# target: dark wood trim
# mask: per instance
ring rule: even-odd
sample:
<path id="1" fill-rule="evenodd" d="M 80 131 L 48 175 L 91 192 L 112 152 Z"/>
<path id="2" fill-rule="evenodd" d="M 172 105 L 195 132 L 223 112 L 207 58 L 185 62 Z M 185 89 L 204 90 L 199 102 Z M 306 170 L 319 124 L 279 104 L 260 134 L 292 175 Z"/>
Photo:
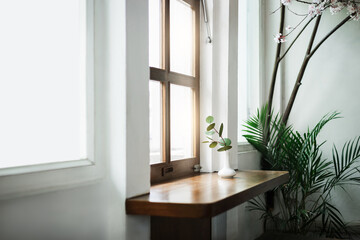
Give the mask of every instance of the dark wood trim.
<path id="1" fill-rule="evenodd" d="M 199 240 L 211 239 L 211 229 L 212 223 L 211 218 L 201 219 L 176 218 L 159 217 L 151 217 L 151 240 L 167 240 L 171 239 L 172 240 L 190 240 L 194 239 Z"/>
<path id="2" fill-rule="evenodd" d="M 195 101 L 194 112 L 195 119 L 194 124 L 195 138 L 194 147 L 195 151 L 194 153 L 197 159 L 197 164 L 200 164 L 200 1 L 198 0 L 194 0 L 192 4 L 195 8 L 195 65 L 195 87 L 196 91 L 194 91 L 194 97 Z"/>
<path id="3" fill-rule="evenodd" d="M 196 89 L 197 84 L 196 79 L 195 77 L 189 76 L 182 74 L 173 72 L 169 72 L 168 75 L 168 81 L 172 84 L 173 84 L 190 87 Z"/>
<path id="4" fill-rule="evenodd" d="M 167 32 L 169 28 L 166 24 L 166 19 L 168 19 L 168 15 L 165 14 L 165 13 L 170 11 L 166 10 L 169 5 L 168 4 L 167 5 L 165 0 L 161 0 L 162 2 L 162 12 L 161 10 L 162 17 L 161 15 L 162 21 L 162 39 L 161 37 L 162 45 L 162 64 L 161 68 L 165 70 L 166 66 L 167 57 L 165 53 L 167 52 L 167 47 L 168 47 L 166 43 L 166 32 Z"/>
<path id="5" fill-rule="evenodd" d="M 198 163 L 196 158 L 190 158 L 188 159 L 184 159 L 180 160 L 172 161 L 169 163 L 163 163 L 155 164 L 151 165 L 151 184 L 155 184 L 165 182 L 174 179 L 176 179 L 189 176 L 194 176 L 199 174 L 193 171 L 193 166 Z M 174 171 L 165 173 L 163 171 L 164 168 L 171 168 L 172 166 L 173 170 Z"/>
<path id="6" fill-rule="evenodd" d="M 240 171 L 233 179 L 222 179 L 215 173 L 207 173 L 166 183 L 155 185 L 151 187 L 149 194 L 132 198 L 126 200 L 126 210 L 127 214 L 185 218 L 207 218 L 215 216 L 226 211 L 267 191 L 287 182 L 289 178 L 288 172 L 282 171 Z"/>
<path id="7" fill-rule="evenodd" d="M 152 80 L 165 82 L 168 81 L 172 84 L 180 85 L 189 87 L 194 88 L 196 89 L 198 86 L 197 82 L 197 78 L 190 76 L 174 72 L 168 72 L 165 70 L 157 68 L 151 67 L 150 68 L 150 79 Z"/>
<path id="8" fill-rule="evenodd" d="M 170 66 L 170 0 L 162 0 L 164 5 L 164 22 L 165 29 L 164 27 L 164 44 L 165 50 L 164 54 L 165 62 L 165 68 L 166 72 L 169 72 Z"/>
<path id="9" fill-rule="evenodd" d="M 163 64 L 164 69 L 150 67 L 150 79 L 153 80 L 162 82 L 162 110 L 163 114 L 162 118 L 163 124 L 162 134 L 163 140 L 162 144 L 163 150 L 163 163 L 151 165 L 151 182 L 156 183 L 166 181 L 170 179 L 194 175 L 193 166 L 200 163 L 200 149 L 199 110 L 199 75 L 200 45 L 199 41 L 200 27 L 200 0 L 184 0 L 191 6 L 194 11 L 195 24 L 194 28 L 195 36 L 194 76 L 190 76 L 170 71 L 170 0 L 163 0 Z M 193 89 L 194 107 L 193 106 L 194 124 L 194 158 L 180 160 L 178 161 L 171 161 L 171 153 L 170 110 L 170 103 L 171 89 L 170 84 L 174 84 L 189 87 Z M 167 174 L 163 174 L 165 170 Z"/>
<path id="10" fill-rule="evenodd" d="M 163 85 L 163 102 L 162 100 L 163 106 L 163 125 L 162 123 L 163 129 L 163 135 L 162 139 L 163 151 L 163 162 L 169 163 L 170 161 L 171 150 L 170 139 L 170 127 L 171 129 L 170 122 L 170 86 L 169 82 L 164 82 Z"/>
<path id="11" fill-rule="evenodd" d="M 167 72 L 165 70 L 157 68 L 151 67 L 150 68 L 150 80 L 153 80 L 165 82 L 167 78 Z"/>

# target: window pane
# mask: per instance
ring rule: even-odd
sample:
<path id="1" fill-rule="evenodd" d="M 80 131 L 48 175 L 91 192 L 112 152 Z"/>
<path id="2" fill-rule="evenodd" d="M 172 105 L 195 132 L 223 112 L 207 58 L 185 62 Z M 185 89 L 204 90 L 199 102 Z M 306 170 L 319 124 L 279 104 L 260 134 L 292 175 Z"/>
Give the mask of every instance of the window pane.
<path id="1" fill-rule="evenodd" d="M 86 92 L 85 69 L 85 2 L 70 0 L 18 0 L 14 1 L 0 0 L 0 70 L 0 109 L 1 113 L 0 122 L 0 168 L 82 159 L 86 159 Z"/>
<path id="2" fill-rule="evenodd" d="M 149 100 L 150 108 L 150 164 L 158 163 L 163 162 L 162 155 L 162 99 L 162 93 L 161 89 L 162 87 L 160 82 L 156 81 L 150 81 L 150 96 Z"/>
<path id="3" fill-rule="evenodd" d="M 162 7 L 161 0 L 149 0 L 149 66 L 159 68 L 163 68 L 162 59 L 162 18 L 161 9 Z"/>
<path id="4" fill-rule="evenodd" d="M 194 157 L 193 148 L 194 143 L 193 124 L 194 117 L 193 114 L 194 109 L 193 96 L 193 92 L 191 88 L 171 84 L 170 89 L 170 107 L 171 141 L 171 161 L 187 158 Z"/>
<path id="5" fill-rule="evenodd" d="M 194 20 L 193 11 L 190 6 L 182 1 L 178 0 L 170 0 L 170 67 L 171 71 L 193 76 L 194 74 L 194 44 L 195 40 L 194 35 Z"/>

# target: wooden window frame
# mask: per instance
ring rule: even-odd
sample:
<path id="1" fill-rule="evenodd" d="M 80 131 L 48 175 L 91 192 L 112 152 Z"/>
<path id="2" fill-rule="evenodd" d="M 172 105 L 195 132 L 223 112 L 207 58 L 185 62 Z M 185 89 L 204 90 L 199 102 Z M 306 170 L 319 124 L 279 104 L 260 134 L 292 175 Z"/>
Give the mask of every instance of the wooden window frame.
<path id="1" fill-rule="evenodd" d="M 150 67 L 150 81 L 159 81 L 162 85 L 162 155 L 163 163 L 151 164 L 151 183 L 153 184 L 166 181 L 171 179 L 194 175 L 194 165 L 199 164 L 200 160 L 199 113 L 199 82 L 200 68 L 199 64 L 200 60 L 200 46 L 199 42 L 200 26 L 200 0 L 181 0 L 188 4 L 194 12 L 194 17 L 195 21 L 194 32 L 195 49 L 194 54 L 194 76 L 190 76 L 170 71 L 170 0 L 162 0 L 162 44 L 162 68 L 158 68 Z M 192 88 L 194 95 L 194 105 L 193 112 L 194 120 L 193 124 L 194 134 L 194 157 L 180 160 L 171 161 L 170 124 L 170 84 L 174 84 Z"/>

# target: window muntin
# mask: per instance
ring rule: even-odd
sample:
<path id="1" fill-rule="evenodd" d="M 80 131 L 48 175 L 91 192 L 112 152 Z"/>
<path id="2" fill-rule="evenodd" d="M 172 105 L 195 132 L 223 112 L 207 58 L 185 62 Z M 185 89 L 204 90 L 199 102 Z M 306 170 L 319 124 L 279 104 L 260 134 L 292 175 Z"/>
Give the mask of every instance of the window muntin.
<path id="1" fill-rule="evenodd" d="M 192 165 L 199 163 L 199 93 L 199 17 L 199 6 L 200 2 L 196 0 L 162 0 L 162 29 L 161 38 L 163 52 L 162 53 L 163 64 L 164 68 L 158 68 L 150 66 L 150 77 L 151 81 L 157 81 L 161 84 L 162 92 L 162 156 L 162 162 L 151 165 L 152 183 L 162 181 L 171 178 L 184 176 L 193 173 Z M 190 36 L 180 36 L 176 32 L 175 37 L 182 39 L 187 38 L 188 43 L 180 45 L 181 41 L 171 42 L 171 33 L 177 30 L 181 33 L 190 34 Z M 185 9 L 186 14 L 180 11 L 176 16 L 178 24 L 171 23 L 172 15 L 177 10 L 177 6 L 183 10 Z M 180 48 L 181 51 L 187 51 L 186 55 L 182 53 L 175 59 L 171 58 L 179 54 L 178 49 L 172 49 L 172 45 L 176 48 Z M 187 22 L 187 26 L 179 24 L 179 16 L 189 19 L 182 19 L 183 22 Z M 178 118 L 186 118 L 183 124 L 179 123 Z M 151 54 L 158 54 L 150 49 L 150 54 L 149 58 L 152 59 Z M 157 4 L 157 1 L 151 0 L 148 4 Z M 178 68 L 172 67 L 171 62 L 174 62 Z M 150 97 L 156 93 L 150 92 Z M 186 96 L 186 100 L 180 99 Z M 183 46 L 188 46 L 184 50 Z M 149 108 L 154 109 L 154 105 Z M 177 133 L 182 130 L 181 134 Z M 149 9 L 154 8 L 150 6 Z"/>
<path id="2" fill-rule="evenodd" d="M 88 44 L 87 33 L 88 10 L 87 0 L 31 0 L 21 0 L 17 1 L 0 1 L 0 27 L 2 34 L 0 41 L 0 64 L 2 71 L 0 71 L 0 107 L 2 114 L 0 121 L 0 169 L 6 168 L 87 159 L 92 143 L 92 134 L 88 131 L 92 126 L 90 106 L 92 97 L 91 77 L 87 72 L 87 65 L 92 54 L 87 52 Z"/>

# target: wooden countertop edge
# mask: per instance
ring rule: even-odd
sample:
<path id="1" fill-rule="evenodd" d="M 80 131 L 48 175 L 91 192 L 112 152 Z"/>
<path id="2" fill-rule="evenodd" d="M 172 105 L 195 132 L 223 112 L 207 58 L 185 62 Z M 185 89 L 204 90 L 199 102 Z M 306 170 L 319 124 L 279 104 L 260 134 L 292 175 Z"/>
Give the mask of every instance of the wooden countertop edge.
<path id="1" fill-rule="evenodd" d="M 135 201 L 131 198 L 126 200 L 126 214 L 141 215 L 186 218 L 203 218 L 212 217 L 224 212 L 261 194 L 287 182 L 290 174 L 286 173 L 282 175 L 248 189 L 216 202 L 202 203 L 167 203 L 161 202 Z"/>
<path id="2" fill-rule="evenodd" d="M 225 199 L 219 201 L 213 204 L 212 208 L 211 217 L 215 216 L 228 210 L 229 210 L 234 207 L 252 199 L 253 198 L 261 194 L 273 189 L 278 186 L 285 183 L 289 180 L 289 173 L 280 176 L 263 183 L 257 185 L 251 188 L 233 195 Z"/>

